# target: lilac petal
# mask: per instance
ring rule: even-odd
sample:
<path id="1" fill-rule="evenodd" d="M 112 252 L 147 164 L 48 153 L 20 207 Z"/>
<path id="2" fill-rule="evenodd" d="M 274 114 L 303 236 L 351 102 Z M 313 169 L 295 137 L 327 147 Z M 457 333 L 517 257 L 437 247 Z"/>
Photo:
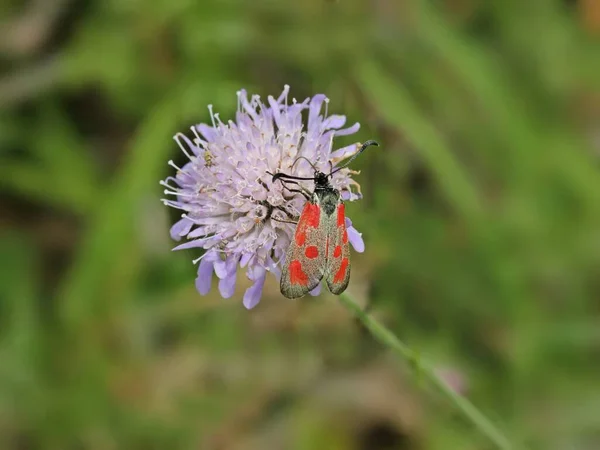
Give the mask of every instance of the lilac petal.
<path id="1" fill-rule="evenodd" d="M 247 274 L 248 280 L 249 278 L 252 282 L 256 280 L 263 275 L 266 270 L 264 267 L 259 264 L 252 264 L 252 265 L 248 267 Z"/>
<path id="2" fill-rule="evenodd" d="M 247 309 L 251 309 L 255 307 L 260 301 L 265 281 L 266 275 L 266 271 L 263 267 L 262 270 L 263 271 L 255 270 L 253 276 L 255 281 L 253 285 L 249 288 L 246 291 L 243 298 L 243 304 Z"/>
<path id="3" fill-rule="evenodd" d="M 219 281 L 219 291 L 222 297 L 226 299 L 231 297 L 235 291 L 236 279 L 237 271 L 232 271 L 234 272 L 230 273 L 224 278 Z"/>
<path id="4" fill-rule="evenodd" d="M 280 281 L 279 280 L 281 276 L 281 270 L 276 262 L 269 256 L 266 259 L 267 266 L 267 270 L 275 275 L 278 281 Z"/>
<path id="5" fill-rule="evenodd" d="M 234 254 L 229 256 L 224 260 L 219 258 L 215 263 L 215 272 L 218 278 L 222 279 L 226 278 L 232 274 L 236 272 L 237 266 L 240 256 L 239 254 Z"/>
<path id="6" fill-rule="evenodd" d="M 244 253 L 241 258 L 240 261 L 240 267 L 244 268 L 250 261 L 254 256 L 254 254 L 250 253 Z"/>
<path id="7" fill-rule="evenodd" d="M 221 223 L 222 223 L 222 219 L 217 217 L 197 217 L 199 218 L 194 218 L 194 223 L 198 225 L 217 225 Z"/>
<path id="8" fill-rule="evenodd" d="M 357 144 L 351 144 L 351 145 L 341 148 L 332 152 L 331 151 L 330 157 L 333 159 L 342 158 L 342 159 L 347 157 L 351 155 L 356 152 L 357 148 Z"/>
<path id="9" fill-rule="evenodd" d="M 322 126 L 323 130 L 336 129 L 343 127 L 346 121 L 346 116 L 340 115 L 331 115 L 324 121 Z"/>
<path id="10" fill-rule="evenodd" d="M 206 295 L 210 290 L 214 263 L 214 259 L 212 259 L 210 254 L 204 257 L 200 262 L 198 270 L 198 273 L 195 284 L 198 291 L 201 295 Z"/>
<path id="11" fill-rule="evenodd" d="M 275 100 L 272 96 L 268 96 L 268 102 L 272 112 L 273 118 L 275 122 L 278 127 L 281 126 L 281 117 L 279 104 Z"/>
<path id="12" fill-rule="evenodd" d="M 171 227 L 170 232 L 171 238 L 177 241 L 181 240 L 181 237 L 187 235 L 193 225 L 193 222 L 187 218 L 183 218 L 177 222 Z"/>
<path id="13" fill-rule="evenodd" d="M 308 293 L 312 296 L 317 296 L 319 295 L 321 291 L 322 283 L 319 283 L 313 290 Z"/>
<path id="14" fill-rule="evenodd" d="M 359 123 L 355 123 L 354 125 L 348 128 L 340 130 L 335 131 L 335 136 L 343 136 L 353 134 L 357 132 L 360 128 L 360 124 Z"/>
<path id="15" fill-rule="evenodd" d="M 181 244 L 172 249 L 173 251 L 186 249 L 202 247 L 206 244 L 205 243 L 211 238 L 201 238 L 203 239 L 198 239 Z"/>
<path id="16" fill-rule="evenodd" d="M 243 112 L 250 116 L 254 122 L 258 122 L 259 117 L 256 112 L 256 108 L 249 102 L 247 96 L 247 92 L 243 89 L 239 91 L 239 100 L 241 105 L 243 109 Z"/>
<path id="17" fill-rule="evenodd" d="M 309 107 L 308 130 L 311 130 L 315 126 L 315 122 L 318 118 L 322 107 L 322 105 L 326 98 L 325 94 L 317 94 L 311 99 Z"/>
<path id="18" fill-rule="evenodd" d="M 187 185 L 193 184 L 195 181 L 194 177 L 192 173 L 187 173 L 182 170 L 182 171 L 177 172 L 176 176 L 175 177 L 177 184 L 181 187 L 183 187 Z M 185 165 L 188 166 L 188 164 Z"/>
<path id="19" fill-rule="evenodd" d="M 240 256 L 239 254 L 235 254 L 228 258 L 227 259 L 227 269 L 228 273 L 231 273 L 236 271 Z"/>
<path id="20" fill-rule="evenodd" d="M 253 192 L 253 198 L 258 201 L 265 201 L 267 198 L 267 192 L 264 190 L 260 190 Z"/>
<path id="21" fill-rule="evenodd" d="M 206 237 L 207 235 L 212 234 L 209 226 L 200 226 L 188 234 L 187 235 L 188 239 L 195 239 L 201 237 Z"/>
<path id="22" fill-rule="evenodd" d="M 356 252 L 360 253 L 364 252 L 365 248 L 364 242 L 362 238 L 360 233 L 353 227 L 348 227 L 347 230 L 348 235 L 348 239 L 350 243 Z"/>
<path id="23" fill-rule="evenodd" d="M 205 124 L 200 124 L 196 126 L 196 130 L 203 135 L 208 142 L 214 141 L 216 137 L 216 133 L 214 128 Z"/>
<path id="24" fill-rule="evenodd" d="M 220 258 L 215 261 L 214 265 L 215 273 L 219 279 L 222 279 L 226 277 L 228 272 L 227 271 L 227 260 L 224 260 Z"/>

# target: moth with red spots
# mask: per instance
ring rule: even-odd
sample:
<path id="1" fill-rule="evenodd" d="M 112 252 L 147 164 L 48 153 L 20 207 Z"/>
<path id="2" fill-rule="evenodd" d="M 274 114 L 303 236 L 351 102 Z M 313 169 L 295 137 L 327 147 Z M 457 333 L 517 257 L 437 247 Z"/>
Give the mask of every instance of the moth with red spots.
<path id="1" fill-rule="evenodd" d="M 350 255 L 345 218 L 345 207 L 339 191 L 330 184 L 331 176 L 346 166 L 368 147 L 372 145 L 379 146 L 377 142 L 370 140 L 362 145 L 357 153 L 345 164 L 326 174 L 315 169 L 314 178 L 297 177 L 280 173 L 273 174 L 273 181 L 280 179 L 285 183 L 299 184 L 295 180 L 314 180 L 314 192 L 308 193 L 304 190 L 288 190 L 303 194 L 308 199 L 299 218 L 293 239 L 287 252 L 280 283 L 281 294 L 292 299 L 301 297 L 316 288 L 324 277 L 329 289 L 334 294 L 339 295 L 347 288 L 350 276 Z"/>

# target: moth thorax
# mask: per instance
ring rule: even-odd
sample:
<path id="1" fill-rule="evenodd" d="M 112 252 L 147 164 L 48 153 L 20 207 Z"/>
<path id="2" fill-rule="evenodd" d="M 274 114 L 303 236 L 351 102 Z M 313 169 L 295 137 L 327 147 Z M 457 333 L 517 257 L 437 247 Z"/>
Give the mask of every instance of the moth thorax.
<path id="1" fill-rule="evenodd" d="M 338 191 L 334 189 L 330 188 L 331 189 L 317 190 L 315 193 L 318 199 L 318 202 L 324 213 L 329 216 L 335 212 L 337 207 L 340 202 L 340 195 Z"/>

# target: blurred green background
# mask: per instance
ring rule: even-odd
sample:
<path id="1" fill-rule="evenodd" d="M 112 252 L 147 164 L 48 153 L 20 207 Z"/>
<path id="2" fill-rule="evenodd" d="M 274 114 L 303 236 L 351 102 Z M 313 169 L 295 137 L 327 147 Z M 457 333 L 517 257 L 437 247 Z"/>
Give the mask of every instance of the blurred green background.
<path id="1" fill-rule="evenodd" d="M 378 344 L 331 294 L 294 302 L 281 297 L 274 277 L 268 278 L 262 303 L 249 313 L 240 302 L 247 282 L 241 273 L 236 297 L 222 301 L 215 290 L 203 298 L 194 289 L 193 252 L 172 252 L 168 229 L 178 215 L 161 204 L 159 180 L 172 173 L 166 161 L 183 159 L 171 136 L 209 118 L 206 104 L 213 104 L 224 120 L 233 116 L 238 88 L 263 96 L 279 94 L 285 83 L 297 99 L 325 92 L 331 99 L 329 111 L 362 123 L 360 134 L 337 141 L 337 146 L 376 138 L 382 145 L 355 161 L 365 198 L 348 206 L 348 213 L 366 241 L 367 252 L 354 255 L 350 293 L 436 368 L 439 374 L 476 404 L 514 440 L 532 449 L 600 449 L 600 54 L 600 1 L 472 0 L 252 0 L 4 0 L 0 12 L 0 449 L 488 449 L 492 446 L 409 368 Z"/>

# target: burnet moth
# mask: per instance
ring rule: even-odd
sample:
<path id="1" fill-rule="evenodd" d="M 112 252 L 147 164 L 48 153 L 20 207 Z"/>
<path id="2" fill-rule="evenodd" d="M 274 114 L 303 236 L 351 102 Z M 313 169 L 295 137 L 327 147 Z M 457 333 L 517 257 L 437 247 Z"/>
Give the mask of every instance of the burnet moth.
<path id="1" fill-rule="evenodd" d="M 350 276 L 350 254 L 345 219 L 345 207 L 339 191 L 330 184 L 330 178 L 338 171 L 347 166 L 370 145 L 379 146 L 377 142 L 370 140 L 363 144 L 355 155 L 342 166 L 326 174 L 315 169 L 314 176 L 310 178 L 292 176 L 282 173 L 273 174 L 272 182 L 279 179 L 283 182 L 299 185 L 295 180 L 312 180 L 315 188 L 311 194 L 303 189 L 287 189 L 302 194 L 308 199 L 298 220 L 293 239 L 287 252 L 280 283 L 281 293 L 286 297 L 292 299 L 301 297 L 318 286 L 324 277 L 329 289 L 334 294 L 339 295 L 347 288 Z"/>

